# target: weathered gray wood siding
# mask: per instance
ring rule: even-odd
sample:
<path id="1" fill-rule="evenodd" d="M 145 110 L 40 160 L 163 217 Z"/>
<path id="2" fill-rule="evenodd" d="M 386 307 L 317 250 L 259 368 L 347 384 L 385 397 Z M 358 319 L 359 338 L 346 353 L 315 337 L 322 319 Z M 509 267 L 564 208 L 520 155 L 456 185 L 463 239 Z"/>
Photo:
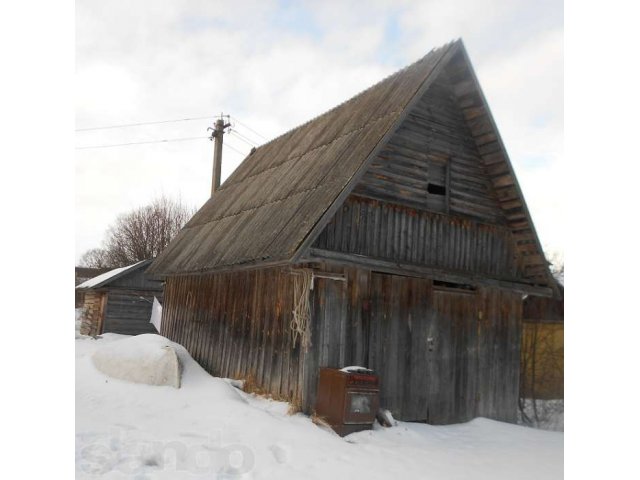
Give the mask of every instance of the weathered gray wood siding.
<path id="1" fill-rule="evenodd" d="M 135 335 L 147 333 L 158 333 L 150 321 L 153 300 L 155 296 L 162 302 L 163 297 L 162 290 L 162 282 L 150 279 L 146 272 L 148 265 L 112 281 L 106 286 L 100 289 L 106 296 L 106 301 L 101 333 L 115 333 L 129 335 Z"/>
<path id="2" fill-rule="evenodd" d="M 428 279 L 378 273 L 363 269 L 319 266 L 320 270 L 346 274 L 346 281 L 316 278 L 312 293 L 312 346 L 306 354 L 291 341 L 290 326 L 293 303 L 292 275 L 284 269 L 267 269 L 202 276 L 168 277 L 165 291 L 162 334 L 183 345 L 206 370 L 217 376 L 248 379 L 253 389 L 301 404 L 307 413 L 312 413 L 316 395 L 318 369 L 323 366 L 338 367 L 361 365 L 374 369 L 381 377 L 381 403 L 400 419 L 442 424 L 465 421 L 479 415 L 514 422 L 517 405 L 521 316 L 521 296 L 508 291 L 488 288 L 467 292 L 442 289 Z"/>
<path id="3" fill-rule="evenodd" d="M 370 166 L 359 183 L 316 240 L 312 248 L 356 255 L 361 262 L 366 264 L 366 257 L 450 270 L 467 274 L 479 274 L 498 279 L 516 281 L 523 280 L 527 258 L 517 252 L 515 240 L 468 125 L 446 74 L 442 74 L 408 115 L 401 126 Z"/>
<path id="4" fill-rule="evenodd" d="M 433 286 L 432 280 L 377 273 L 359 269 L 346 269 L 348 282 L 320 279 L 316 280 L 313 296 L 314 306 L 312 338 L 313 347 L 305 359 L 306 383 L 305 410 L 311 411 L 315 402 L 318 367 L 360 365 L 374 369 L 381 377 L 381 405 L 400 419 L 442 424 L 466 421 L 479 415 L 507 421 L 515 421 L 518 395 L 520 334 L 521 328 L 521 295 L 488 287 L 466 293 Z"/>
<path id="5" fill-rule="evenodd" d="M 150 322 L 152 306 L 154 295 L 135 293 L 120 292 L 115 290 L 106 293 L 107 297 L 102 333 L 115 333 L 127 335 L 135 335 L 147 333 L 158 333 L 155 328 Z"/>
<path id="6" fill-rule="evenodd" d="M 505 224 L 506 220 L 470 130 L 444 73 L 428 90 L 369 168 L 353 193 L 412 207 L 474 218 L 491 224 Z M 439 195 L 429 192 L 429 182 L 446 188 L 446 195 Z"/>
<path id="7" fill-rule="evenodd" d="M 301 356 L 299 344 L 292 345 L 290 326 L 293 306 L 292 275 L 281 269 L 263 269 L 212 275 L 168 277 L 165 287 L 165 304 L 163 309 L 162 334 L 184 346 L 190 353 L 207 371 L 216 376 L 247 379 L 254 390 L 267 392 L 279 398 L 299 403 L 301 396 Z"/>
<path id="8" fill-rule="evenodd" d="M 397 204 L 352 195 L 336 213 L 313 245 L 315 248 L 413 264 L 449 269 L 467 273 L 478 273 L 501 279 L 516 280 L 522 275 L 510 232 L 506 227 L 482 222 L 477 220 L 412 208 Z"/>

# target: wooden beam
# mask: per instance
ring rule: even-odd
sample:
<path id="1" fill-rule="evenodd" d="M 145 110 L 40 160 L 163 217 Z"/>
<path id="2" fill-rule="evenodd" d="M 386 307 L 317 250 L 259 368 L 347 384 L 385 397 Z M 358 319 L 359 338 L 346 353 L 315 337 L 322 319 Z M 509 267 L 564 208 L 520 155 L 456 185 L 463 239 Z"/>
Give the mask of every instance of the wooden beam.
<path id="1" fill-rule="evenodd" d="M 259 258 L 248 262 L 202 270 L 176 273 L 172 273 L 156 274 L 155 277 L 164 280 L 169 277 L 197 276 L 231 272 L 243 271 L 276 267 L 288 266 L 291 262 L 284 260 L 262 261 Z"/>
<path id="2" fill-rule="evenodd" d="M 552 292 L 551 288 L 536 285 L 523 282 L 498 279 L 465 272 L 453 272 L 449 270 L 396 262 L 360 255 L 343 253 L 314 248 L 311 248 L 302 260 L 306 262 L 315 262 L 320 261 L 343 265 L 357 266 L 393 274 L 418 277 L 427 277 L 439 280 L 460 283 L 465 283 L 490 286 L 545 297 L 552 297 Z"/>

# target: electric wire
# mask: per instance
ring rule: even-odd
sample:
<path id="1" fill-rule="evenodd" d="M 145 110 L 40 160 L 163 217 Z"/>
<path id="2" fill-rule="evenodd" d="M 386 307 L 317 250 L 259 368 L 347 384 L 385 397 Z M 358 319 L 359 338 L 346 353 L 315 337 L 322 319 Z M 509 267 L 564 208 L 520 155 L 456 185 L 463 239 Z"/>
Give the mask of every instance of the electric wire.
<path id="1" fill-rule="evenodd" d="M 162 124 L 196 120 L 213 119 L 217 115 L 211 115 L 207 116 L 183 118 L 179 119 L 144 122 L 95 127 L 76 129 L 76 132 L 124 128 L 134 127 L 148 125 Z M 161 143 L 167 143 L 198 140 L 206 138 L 210 139 L 210 137 L 187 137 L 134 142 L 100 145 L 93 145 L 76 147 L 76 150 L 97 149 L 142 145 Z M 229 133 L 251 147 L 255 147 L 259 144 L 247 136 L 231 128 Z M 254 134 L 266 140 L 266 138 L 233 116 L 233 121 Z M 242 151 L 227 143 L 222 144 L 241 155 L 246 156 Z"/>
<path id="2" fill-rule="evenodd" d="M 238 131 L 236 128 L 233 128 L 229 130 L 231 131 L 229 132 L 234 133 L 252 144 L 253 146 L 257 146 L 262 142 L 257 142 L 252 139 L 249 137 L 239 132 Z"/>
<path id="3" fill-rule="evenodd" d="M 251 141 L 246 140 L 241 136 L 238 134 L 233 130 L 232 129 L 229 133 L 235 136 L 235 138 L 236 138 L 243 142 L 252 147 L 255 147 L 256 145 L 256 144 L 249 142 Z"/>
<path id="4" fill-rule="evenodd" d="M 244 157 L 246 156 L 246 153 L 244 153 L 238 149 L 236 148 L 235 148 L 227 143 L 223 143 L 223 149 L 224 147 L 228 147 L 232 150 L 238 153 Z"/>
<path id="5" fill-rule="evenodd" d="M 137 145 L 151 144 L 158 143 L 169 143 L 174 142 L 189 141 L 201 139 L 208 139 L 208 137 L 197 136 L 199 137 L 187 137 L 171 139 L 154 140 L 150 141 L 134 142 L 115 144 L 99 145 L 76 147 L 76 150 L 92 149 L 96 149 L 118 147 Z"/>
<path id="6" fill-rule="evenodd" d="M 233 122 L 237 123 L 253 133 L 264 140 L 268 140 L 267 138 L 254 130 L 239 120 L 234 116 L 231 117 L 231 118 Z"/>
<path id="7" fill-rule="evenodd" d="M 133 127 L 148 125 L 151 125 L 168 123 L 172 123 L 184 121 L 191 121 L 198 120 L 211 119 L 215 118 L 215 115 L 208 115 L 210 116 L 198 117 L 185 118 L 170 120 L 166 120 L 134 123 L 95 127 L 77 129 L 74 131 L 79 132 L 110 129 Z"/>

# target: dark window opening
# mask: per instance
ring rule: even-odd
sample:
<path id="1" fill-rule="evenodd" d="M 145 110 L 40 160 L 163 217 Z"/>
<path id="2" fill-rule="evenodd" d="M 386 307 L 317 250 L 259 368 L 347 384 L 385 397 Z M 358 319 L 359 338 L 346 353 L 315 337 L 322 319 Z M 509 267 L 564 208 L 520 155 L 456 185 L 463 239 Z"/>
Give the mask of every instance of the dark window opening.
<path id="1" fill-rule="evenodd" d="M 434 280 L 432 285 L 436 288 L 451 290 L 456 290 L 468 293 L 472 293 L 476 291 L 476 287 L 468 284 L 464 284 L 460 283 L 450 282 Z"/>
<path id="2" fill-rule="evenodd" d="M 446 196 L 446 188 L 445 186 L 432 183 L 428 183 L 427 190 L 428 193 L 436 195 Z"/>

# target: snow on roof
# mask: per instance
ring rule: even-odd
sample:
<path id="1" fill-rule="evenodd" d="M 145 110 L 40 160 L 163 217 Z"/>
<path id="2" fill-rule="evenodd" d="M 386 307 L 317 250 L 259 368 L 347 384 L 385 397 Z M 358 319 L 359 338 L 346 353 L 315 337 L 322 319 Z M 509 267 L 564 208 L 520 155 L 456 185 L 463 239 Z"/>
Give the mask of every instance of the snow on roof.
<path id="1" fill-rule="evenodd" d="M 143 260 L 134 264 L 127 266 L 114 269 L 90 279 L 76 286 L 76 289 L 91 288 L 104 282 L 142 263 L 148 260 Z"/>

